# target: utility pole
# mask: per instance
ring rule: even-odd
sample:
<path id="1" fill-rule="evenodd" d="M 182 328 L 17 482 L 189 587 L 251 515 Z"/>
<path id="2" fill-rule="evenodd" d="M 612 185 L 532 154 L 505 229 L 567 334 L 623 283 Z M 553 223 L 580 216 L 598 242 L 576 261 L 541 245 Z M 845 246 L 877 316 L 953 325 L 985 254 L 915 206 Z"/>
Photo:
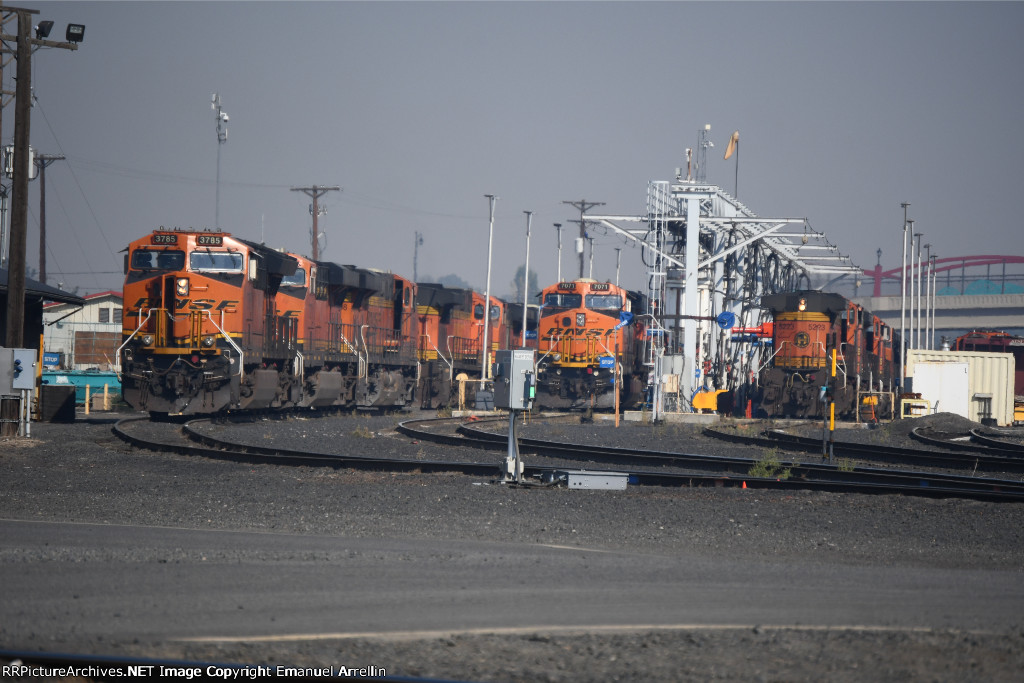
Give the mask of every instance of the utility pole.
<path id="1" fill-rule="evenodd" d="M 46 167 L 56 161 L 65 159 L 65 155 L 48 155 L 36 154 L 35 161 L 39 169 L 40 189 L 40 218 L 39 216 L 40 230 L 39 265 L 39 281 L 45 285 L 47 281 L 46 270 L 46 218 L 45 171 Z"/>
<path id="2" fill-rule="evenodd" d="M 37 30 L 37 38 L 31 38 L 31 16 L 39 12 L 34 10 L 2 6 L 0 10 L 4 25 L 14 12 L 17 16 L 17 36 L 0 33 L 0 39 L 4 44 L 3 52 L 11 52 L 6 46 L 8 42 L 16 42 L 17 75 L 15 99 L 14 164 L 12 188 L 12 207 L 8 283 L 7 324 L 5 345 L 9 348 L 23 348 L 25 292 L 26 238 L 27 233 L 31 86 L 31 59 L 33 47 L 55 47 L 77 51 L 77 44 L 84 35 L 84 25 L 69 24 L 67 34 L 68 42 L 49 41 L 44 39 L 52 26 L 52 22 L 41 22 Z"/>
<path id="3" fill-rule="evenodd" d="M 585 213 L 590 209 L 599 206 L 603 206 L 605 202 L 589 202 L 584 199 L 577 202 L 567 201 L 561 203 L 568 204 L 580 211 L 580 217 L 579 221 L 573 221 L 579 223 L 579 236 L 576 241 L 579 258 L 579 277 L 584 278 L 585 260 L 584 254 L 585 250 L 586 228 Z"/>
<path id="4" fill-rule="evenodd" d="M 424 243 L 422 233 L 415 231 L 414 253 L 413 270 L 413 281 L 418 283 L 418 270 L 417 266 L 418 260 L 418 247 Z"/>
<path id="5" fill-rule="evenodd" d="M 291 188 L 291 191 L 297 191 L 302 192 L 312 198 L 313 202 L 310 209 L 312 216 L 312 235 L 311 239 L 312 247 L 312 261 L 319 261 L 319 242 L 318 217 L 321 213 L 319 208 L 318 201 L 319 197 L 330 191 L 340 191 L 341 187 L 335 186 L 330 187 L 313 185 L 312 187 L 307 187 Z"/>

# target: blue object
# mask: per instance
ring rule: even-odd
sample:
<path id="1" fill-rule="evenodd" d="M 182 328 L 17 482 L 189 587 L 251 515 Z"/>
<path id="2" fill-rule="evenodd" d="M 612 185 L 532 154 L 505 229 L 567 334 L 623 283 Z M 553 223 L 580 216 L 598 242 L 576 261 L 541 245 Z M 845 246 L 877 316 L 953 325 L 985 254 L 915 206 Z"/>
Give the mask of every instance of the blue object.
<path id="1" fill-rule="evenodd" d="M 88 371 L 61 372 L 46 371 L 42 372 L 42 384 L 64 386 L 71 385 L 75 386 L 76 403 L 85 404 L 85 387 L 89 386 L 90 395 L 102 394 L 104 385 L 108 385 L 108 391 L 112 394 L 121 394 L 121 384 L 116 372 Z"/>
<path id="2" fill-rule="evenodd" d="M 730 329 L 735 326 L 736 319 L 734 314 L 728 310 L 719 314 L 716 319 L 718 325 L 723 329 Z"/>

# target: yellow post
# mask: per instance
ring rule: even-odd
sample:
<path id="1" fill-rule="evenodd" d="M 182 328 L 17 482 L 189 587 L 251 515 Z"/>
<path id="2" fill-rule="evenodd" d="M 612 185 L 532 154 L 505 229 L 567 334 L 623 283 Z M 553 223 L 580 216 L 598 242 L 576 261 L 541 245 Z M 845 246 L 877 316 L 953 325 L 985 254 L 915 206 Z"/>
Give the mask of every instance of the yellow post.
<path id="1" fill-rule="evenodd" d="M 88 415 L 90 414 L 90 385 L 86 384 L 85 389 L 85 414 Z"/>
<path id="2" fill-rule="evenodd" d="M 109 411 L 110 409 L 109 388 L 108 390 L 109 385 L 106 383 L 104 384 L 103 401 L 103 407 L 104 411 Z"/>

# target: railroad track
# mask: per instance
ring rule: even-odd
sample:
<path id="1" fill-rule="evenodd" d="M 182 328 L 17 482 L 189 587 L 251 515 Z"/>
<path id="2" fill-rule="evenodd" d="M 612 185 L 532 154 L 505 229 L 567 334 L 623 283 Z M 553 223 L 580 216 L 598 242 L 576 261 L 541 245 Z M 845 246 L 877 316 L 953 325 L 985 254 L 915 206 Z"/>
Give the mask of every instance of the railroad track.
<path id="1" fill-rule="evenodd" d="M 588 465 L 588 471 L 620 472 L 628 475 L 630 484 L 683 487 L 704 486 L 731 486 L 753 488 L 801 489 L 972 498 L 1001 501 L 1024 502 L 1024 484 L 1020 481 L 936 473 L 898 471 L 859 466 L 820 464 L 791 461 L 779 462 L 775 477 L 751 476 L 750 471 L 759 463 L 760 458 L 728 457 L 582 445 L 520 438 L 520 451 Z M 409 472 L 457 472 L 477 476 L 499 477 L 497 458 L 485 462 L 389 458 L 311 452 L 268 445 L 237 444 L 201 433 L 197 427 L 211 418 L 203 418 L 176 426 L 181 435 L 158 438 L 133 433 L 133 425 L 141 418 L 130 418 L 115 425 L 114 431 L 119 437 L 139 447 L 236 461 Z M 508 437 L 500 432 L 507 418 L 467 423 L 460 418 L 407 420 L 397 426 L 397 431 L 413 439 L 446 445 L 505 451 Z M 568 467 L 525 464 L 524 477 L 531 482 L 557 484 L 566 479 Z M 754 445 L 779 444 L 774 439 L 746 441 Z M 590 466 L 596 462 L 602 465 L 597 471 Z"/>
<path id="2" fill-rule="evenodd" d="M 941 446 L 946 449 L 970 450 L 969 454 L 941 452 L 931 449 L 918 449 L 895 447 L 876 444 L 861 444 L 850 442 L 834 442 L 833 451 L 836 456 L 866 460 L 872 462 L 907 465 L 976 472 L 991 472 L 1003 474 L 1024 474 L 1024 449 L 1018 451 L 1002 450 L 977 446 L 971 448 L 970 435 L 947 433 L 943 438 L 916 428 L 912 433 L 912 437 L 930 446 Z M 751 437 L 709 428 L 704 432 L 713 437 L 738 443 L 746 443 L 755 445 L 784 447 L 788 449 L 821 454 L 823 439 L 796 435 L 781 429 L 766 430 L 762 436 Z M 948 437 L 959 436 L 967 440 L 962 443 Z"/>

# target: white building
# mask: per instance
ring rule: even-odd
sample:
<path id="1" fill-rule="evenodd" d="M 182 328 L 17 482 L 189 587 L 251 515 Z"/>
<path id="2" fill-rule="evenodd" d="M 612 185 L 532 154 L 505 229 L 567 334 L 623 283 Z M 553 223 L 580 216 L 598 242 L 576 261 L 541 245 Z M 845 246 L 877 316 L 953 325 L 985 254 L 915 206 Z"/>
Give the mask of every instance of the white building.
<path id="1" fill-rule="evenodd" d="M 104 371 L 119 370 L 119 361 L 116 352 L 121 343 L 122 333 L 122 309 L 123 301 L 121 292 L 109 291 L 84 296 L 85 306 L 62 303 L 46 304 L 43 309 L 44 337 L 44 366 L 68 370 L 85 370 L 89 368 L 97 368 Z"/>

